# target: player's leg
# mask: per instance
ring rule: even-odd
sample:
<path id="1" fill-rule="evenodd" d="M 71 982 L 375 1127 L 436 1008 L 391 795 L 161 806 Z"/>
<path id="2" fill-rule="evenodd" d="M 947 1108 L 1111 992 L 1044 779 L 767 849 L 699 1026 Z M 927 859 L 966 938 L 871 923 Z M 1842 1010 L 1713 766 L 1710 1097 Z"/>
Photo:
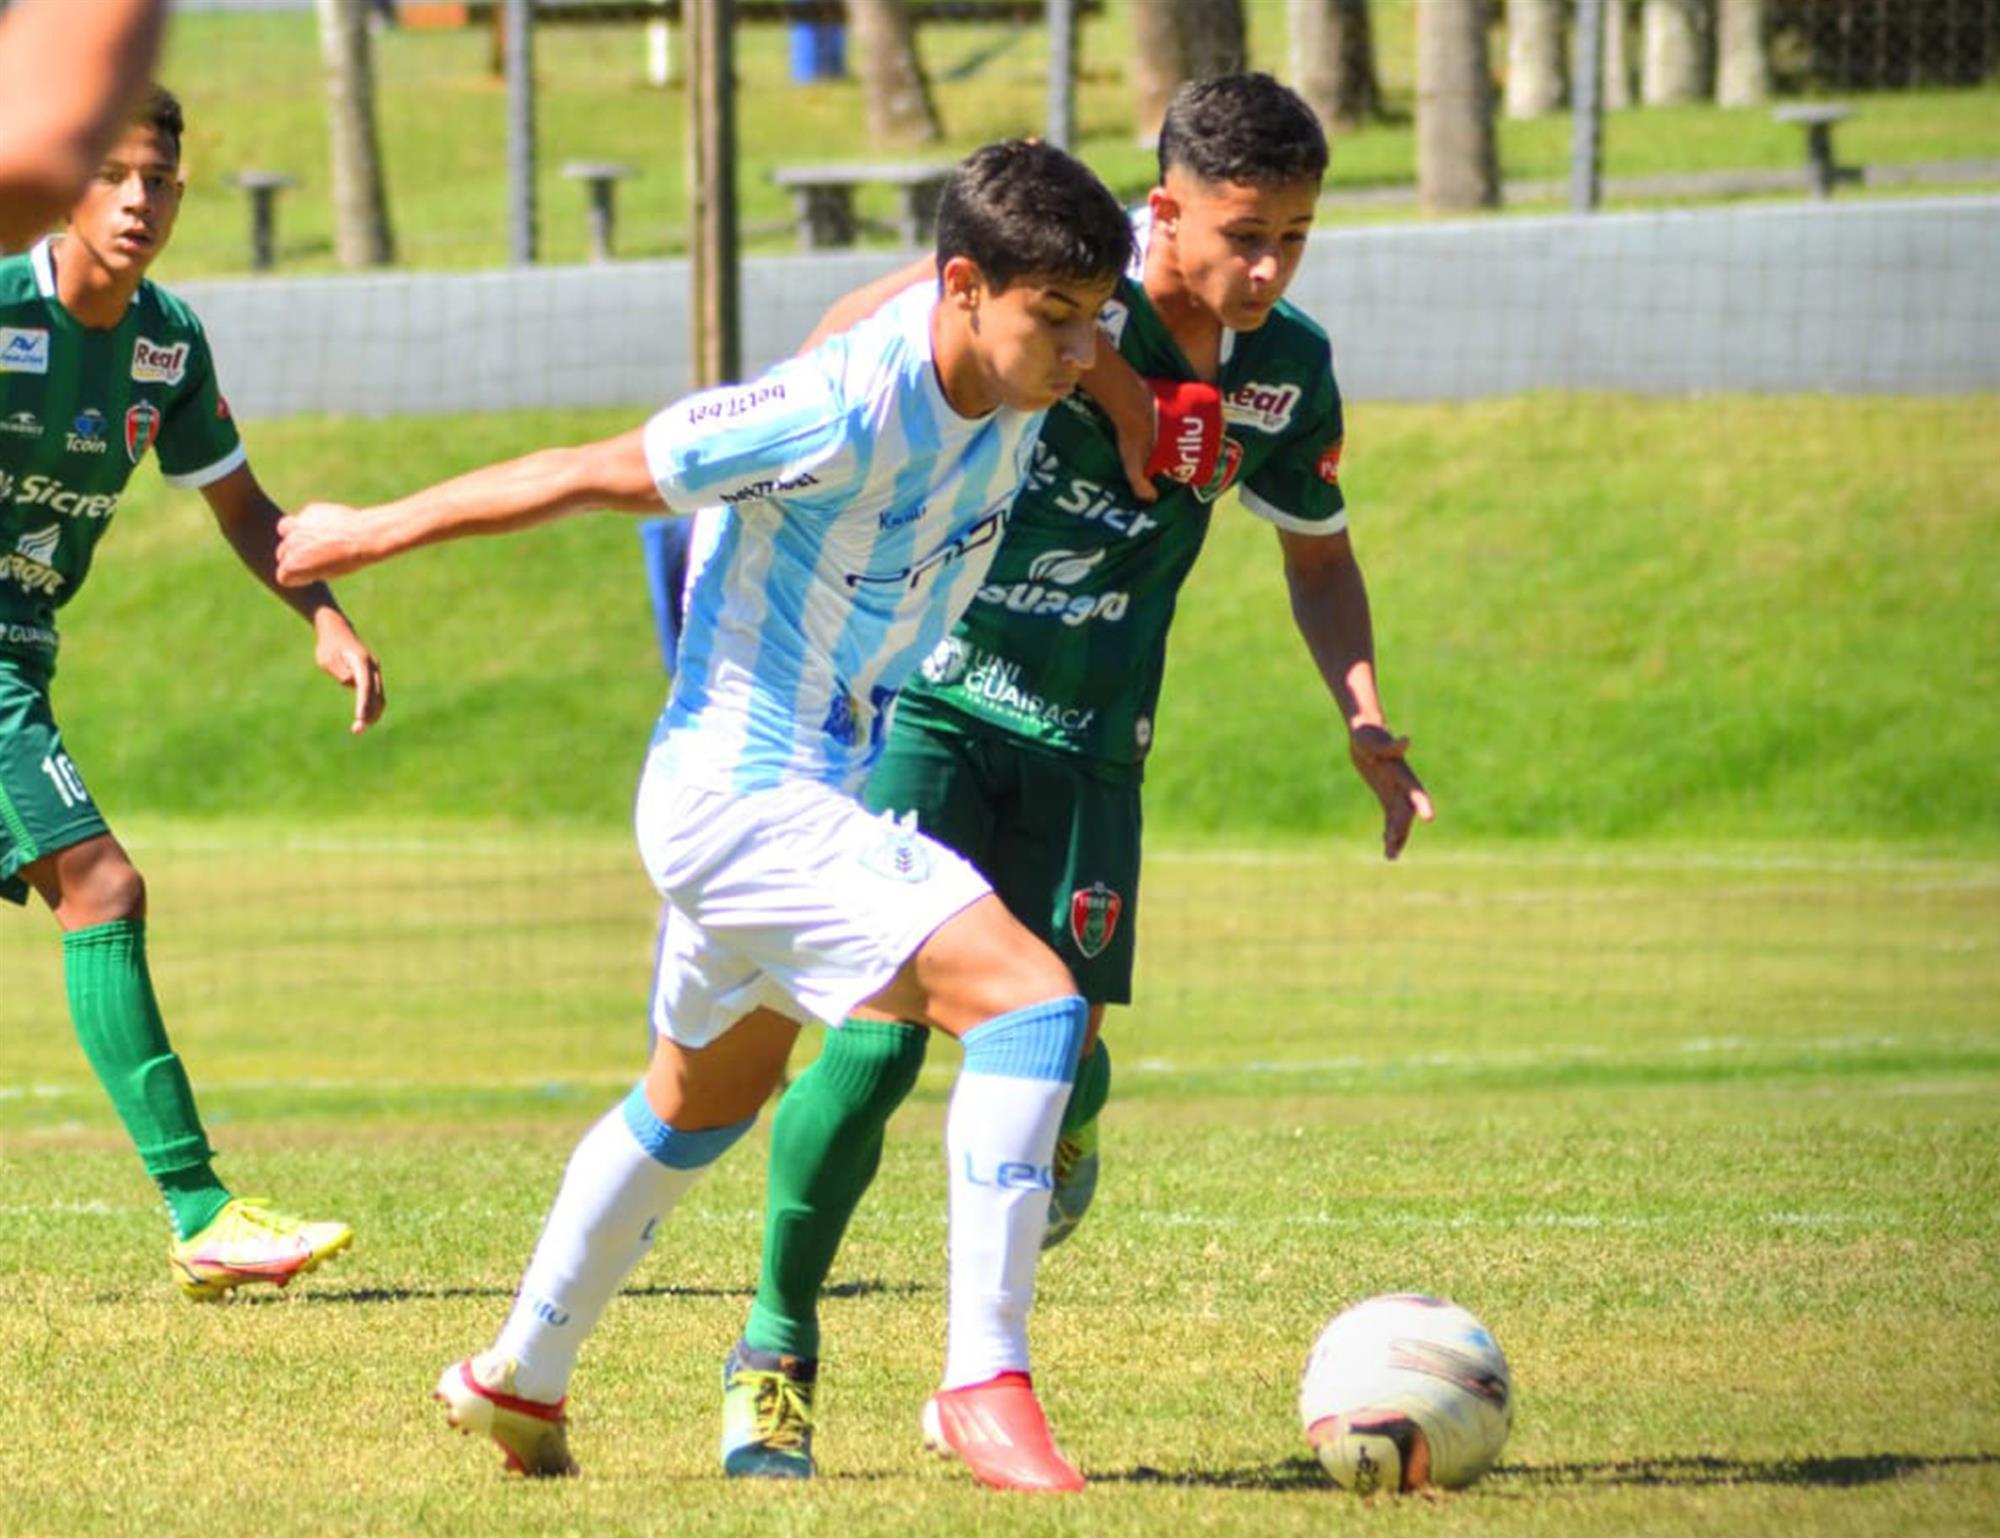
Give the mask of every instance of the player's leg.
<path id="1" fill-rule="evenodd" d="M 193 1297 L 214 1297 L 246 1282 L 286 1282 L 352 1242 L 345 1224 L 303 1222 L 258 1204 L 236 1202 L 217 1177 L 187 1073 L 165 1032 L 146 957 L 145 883 L 108 829 L 80 773 L 65 751 L 41 682 L 12 667 L 0 667 L 0 894 L 21 898 L 30 886 L 44 899 L 62 930 L 66 992 L 78 1041 L 166 1203 L 175 1238 L 169 1257 L 178 1284 Z"/>
<path id="2" fill-rule="evenodd" d="M 773 1118 L 759 1284 L 738 1355 L 755 1370 L 813 1375 L 819 1348 L 818 1301 L 847 1226 L 880 1163 L 887 1121 L 913 1087 L 925 1056 L 929 1031 L 918 1024 L 856 1017 L 827 1034 L 820 1057 L 788 1086 Z M 898 728 L 862 796 L 870 810 L 902 815 L 913 811 L 923 832 L 982 867 L 992 825 L 991 794 L 975 745 L 960 737 Z M 750 1439 L 725 1437 L 725 1465 L 731 1473 L 798 1477 L 811 1471 L 795 1456 L 763 1456 L 755 1441 L 755 1416 L 733 1416 Z M 737 1395 L 761 1391 L 762 1383 L 745 1376 Z"/>
<path id="3" fill-rule="evenodd" d="M 1141 828 L 1140 787 L 1085 771 L 1066 760 L 1016 749 L 1020 795 L 1003 807 L 990 871 L 996 889 L 1029 927 L 1047 936 L 1091 1006 L 1086 1046 L 1063 1118 L 1055 1159 L 1048 1247 L 1072 1234 L 1095 1196 L 1099 1163 L 1097 1120 L 1110 1090 L 1110 1054 L 1101 1032 L 1105 1007 L 1130 1002 L 1136 925 Z"/>
<path id="4" fill-rule="evenodd" d="M 559 1476 L 576 1472 L 567 1445 L 564 1403 L 579 1351 L 624 1281 L 650 1250 L 659 1229 L 698 1180 L 747 1131 L 780 1074 L 798 1029 L 796 1020 L 757 1008 L 728 1028 L 690 1008 L 685 1012 L 700 1021 L 686 1044 L 661 1030 L 645 1078 L 587 1132 L 571 1158 L 504 1326 L 490 1349 L 446 1368 L 435 1389 L 453 1425 L 492 1437 L 512 1470 L 534 1476 Z M 700 942 L 691 924 L 669 918 L 662 967 L 685 961 L 687 944 Z"/>
<path id="5" fill-rule="evenodd" d="M 938 927 L 872 1003 L 903 1016 L 924 1020 L 960 1038 L 965 1056 L 946 1119 L 950 1220 L 948 1337 L 943 1385 L 926 1407 L 926 1429 L 933 1443 L 962 1457 L 982 1482 L 1001 1488 L 1054 1491 L 1080 1489 L 1084 1480 L 1056 1448 L 1031 1386 L 1026 1328 L 1041 1243 L 1049 1219 L 1050 1165 L 1086 1027 L 1087 1009 L 1059 959 L 990 895 Z"/>

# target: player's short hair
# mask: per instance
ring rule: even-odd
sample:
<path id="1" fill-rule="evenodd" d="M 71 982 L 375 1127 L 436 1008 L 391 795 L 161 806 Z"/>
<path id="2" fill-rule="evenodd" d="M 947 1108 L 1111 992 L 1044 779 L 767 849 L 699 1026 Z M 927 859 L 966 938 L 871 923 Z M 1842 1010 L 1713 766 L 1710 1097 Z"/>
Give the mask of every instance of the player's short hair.
<path id="1" fill-rule="evenodd" d="M 135 104 L 128 118 L 129 125 L 149 127 L 171 142 L 176 160 L 180 157 L 182 141 L 185 131 L 185 118 L 181 102 L 172 91 L 157 83 L 151 83 Z"/>
<path id="2" fill-rule="evenodd" d="M 1158 138 L 1159 171 L 1163 183 L 1170 168 L 1180 167 L 1208 184 L 1235 183 L 1267 188 L 1322 180 L 1329 161 L 1328 143 L 1316 116 L 1299 95 L 1266 73 L 1239 73 L 1189 82 L 1177 91 L 1166 110 Z"/>
<path id="3" fill-rule="evenodd" d="M 937 217 L 936 252 L 939 267 L 958 255 L 973 260 L 996 293 L 1030 275 L 1090 283 L 1113 280 L 1127 268 L 1135 251 L 1129 219 L 1114 197 L 1088 168 L 1059 149 L 1039 141 L 1015 139 L 984 146 L 959 164 L 944 189 Z"/>

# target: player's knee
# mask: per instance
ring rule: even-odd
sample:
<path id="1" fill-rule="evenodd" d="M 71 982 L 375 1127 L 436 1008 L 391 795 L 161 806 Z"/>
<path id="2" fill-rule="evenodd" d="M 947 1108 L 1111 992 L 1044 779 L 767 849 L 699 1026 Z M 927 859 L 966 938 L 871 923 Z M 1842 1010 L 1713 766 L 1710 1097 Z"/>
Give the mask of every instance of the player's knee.
<path id="1" fill-rule="evenodd" d="M 61 861 L 58 915 L 68 929 L 145 918 L 146 892 L 144 878 L 117 846 L 108 842 Z"/>

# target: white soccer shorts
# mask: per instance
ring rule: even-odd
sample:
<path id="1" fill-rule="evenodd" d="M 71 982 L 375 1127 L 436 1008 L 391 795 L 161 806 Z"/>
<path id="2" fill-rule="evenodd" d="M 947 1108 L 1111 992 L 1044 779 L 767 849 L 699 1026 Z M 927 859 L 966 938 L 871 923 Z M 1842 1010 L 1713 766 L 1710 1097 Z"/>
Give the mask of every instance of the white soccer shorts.
<path id="1" fill-rule="evenodd" d="M 653 755 L 641 782 L 634 819 L 644 864 L 666 902 L 651 1007 L 653 1028 L 687 1049 L 704 1047 L 755 1007 L 835 1025 L 892 981 L 902 964 L 945 922 L 992 890 L 964 858 L 908 825 L 874 813 L 830 786 L 802 781 L 756 792 L 725 792 L 677 783 Z"/>

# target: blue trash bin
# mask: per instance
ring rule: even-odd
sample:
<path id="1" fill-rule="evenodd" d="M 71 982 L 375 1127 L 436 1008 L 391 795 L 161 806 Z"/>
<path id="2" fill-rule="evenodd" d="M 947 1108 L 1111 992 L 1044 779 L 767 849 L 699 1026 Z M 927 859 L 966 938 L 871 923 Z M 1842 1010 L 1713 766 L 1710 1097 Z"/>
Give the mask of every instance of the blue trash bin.
<path id="1" fill-rule="evenodd" d="M 840 22 L 794 22 L 789 28 L 790 62 L 790 79 L 795 85 L 843 78 L 845 73 L 844 53 L 845 29 Z"/>

